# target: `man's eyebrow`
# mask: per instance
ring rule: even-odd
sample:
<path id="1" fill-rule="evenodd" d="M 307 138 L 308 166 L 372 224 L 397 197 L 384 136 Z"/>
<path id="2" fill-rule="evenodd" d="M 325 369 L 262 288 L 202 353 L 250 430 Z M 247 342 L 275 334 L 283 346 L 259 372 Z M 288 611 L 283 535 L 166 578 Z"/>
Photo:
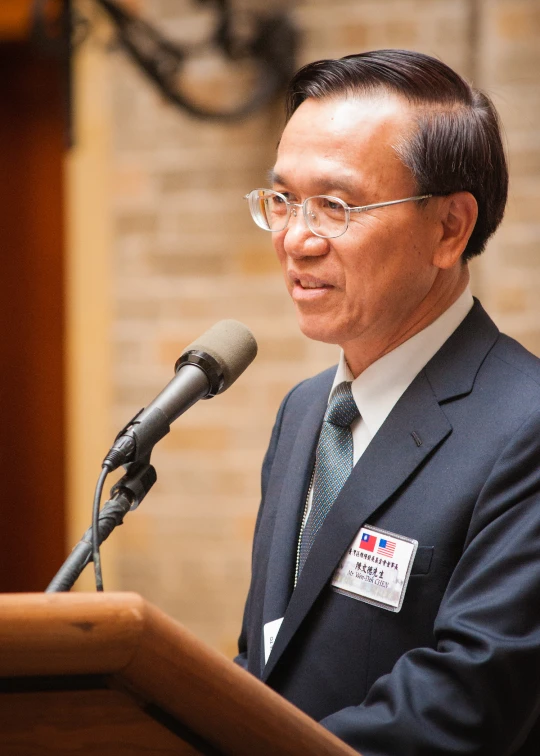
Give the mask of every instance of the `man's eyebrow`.
<path id="1" fill-rule="evenodd" d="M 267 173 L 267 179 L 270 185 L 272 185 L 275 183 L 283 184 L 285 183 L 281 176 L 275 172 L 273 168 L 271 168 Z"/>
<path id="2" fill-rule="evenodd" d="M 336 190 L 348 193 L 353 193 L 357 194 L 361 191 L 356 182 L 345 177 L 341 178 L 333 177 L 326 179 L 322 178 L 317 182 L 322 193 L 328 193 Z M 267 178 L 271 185 L 278 184 L 285 186 L 287 185 L 287 181 L 273 169 L 270 169 L 267 174 Z"/>

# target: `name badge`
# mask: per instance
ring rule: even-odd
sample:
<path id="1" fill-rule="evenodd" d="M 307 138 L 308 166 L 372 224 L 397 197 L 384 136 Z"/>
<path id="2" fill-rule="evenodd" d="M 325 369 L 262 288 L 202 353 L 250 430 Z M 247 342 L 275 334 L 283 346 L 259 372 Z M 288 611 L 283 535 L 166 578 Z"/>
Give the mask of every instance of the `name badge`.
<path id="1" fill-rule="evenodd" d="M 402 606 L 414 558 L 418 545 L 418 541 L 367 525 L 362 527 L 342 559 L 333 576 L 331 585 L 337 592 L 355 599 L 398 613 Z"/>

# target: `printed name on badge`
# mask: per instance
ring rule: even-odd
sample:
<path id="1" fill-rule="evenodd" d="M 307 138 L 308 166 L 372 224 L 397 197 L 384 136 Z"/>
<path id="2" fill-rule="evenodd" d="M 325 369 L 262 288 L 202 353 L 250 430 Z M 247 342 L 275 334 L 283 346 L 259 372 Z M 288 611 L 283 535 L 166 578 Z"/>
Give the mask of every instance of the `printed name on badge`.
<path id="1" fill-rule="evenodd" d="M 418 545 L 418 541 L 365 524 L 358 533 L 340 562 L 334 574 L 331 585 L 337 592 L 355 599 L 369 603 L 394 612 L 399 612 L 402 605 L 414 558 Z"/>

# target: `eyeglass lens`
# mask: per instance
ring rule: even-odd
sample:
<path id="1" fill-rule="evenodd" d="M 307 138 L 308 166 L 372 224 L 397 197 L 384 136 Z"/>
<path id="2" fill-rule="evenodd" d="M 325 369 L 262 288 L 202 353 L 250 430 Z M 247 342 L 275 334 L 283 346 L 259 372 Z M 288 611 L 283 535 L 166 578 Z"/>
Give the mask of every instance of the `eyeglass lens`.
<path id="1" fill-rule="evenodd" d="M 331 237 L 341 235 L 347 228 L 347 214 L 345 206 L 336 198 L 331 198 L 323 196 L 317 196 L 308 199 L 305 204 L 305 216 L 307 224 L 311 231 L 320 236 Z M 250 195 L 250 205 L 254 221 L 262 228 L 275 232 L 283 230 L 287 225 L 290 214 L 290 208 L 284 198 L 280 193 L 269 191 L 263 192 L 259 190 Z M 297 208 L 293 206 L 293 213 Z"/>

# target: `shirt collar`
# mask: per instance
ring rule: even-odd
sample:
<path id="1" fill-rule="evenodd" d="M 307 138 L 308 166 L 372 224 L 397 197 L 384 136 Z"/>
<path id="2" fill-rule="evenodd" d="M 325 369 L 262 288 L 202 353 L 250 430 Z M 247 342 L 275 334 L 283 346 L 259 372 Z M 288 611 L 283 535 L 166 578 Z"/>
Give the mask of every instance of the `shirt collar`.
<path id="1" fill-rule="evenodd" d="M 373 363 L 354 380 L 342 352 L 332 387 L 332 392 L 334 387 L 343 381 L 352 381 L 352 393 L 362 418 L 372 437 L 377 433 L 398 400 L 419 373 L 466 317 L 473 305 L 473 297 L 468 286 L 457 300 L 431 324 Z"/>

